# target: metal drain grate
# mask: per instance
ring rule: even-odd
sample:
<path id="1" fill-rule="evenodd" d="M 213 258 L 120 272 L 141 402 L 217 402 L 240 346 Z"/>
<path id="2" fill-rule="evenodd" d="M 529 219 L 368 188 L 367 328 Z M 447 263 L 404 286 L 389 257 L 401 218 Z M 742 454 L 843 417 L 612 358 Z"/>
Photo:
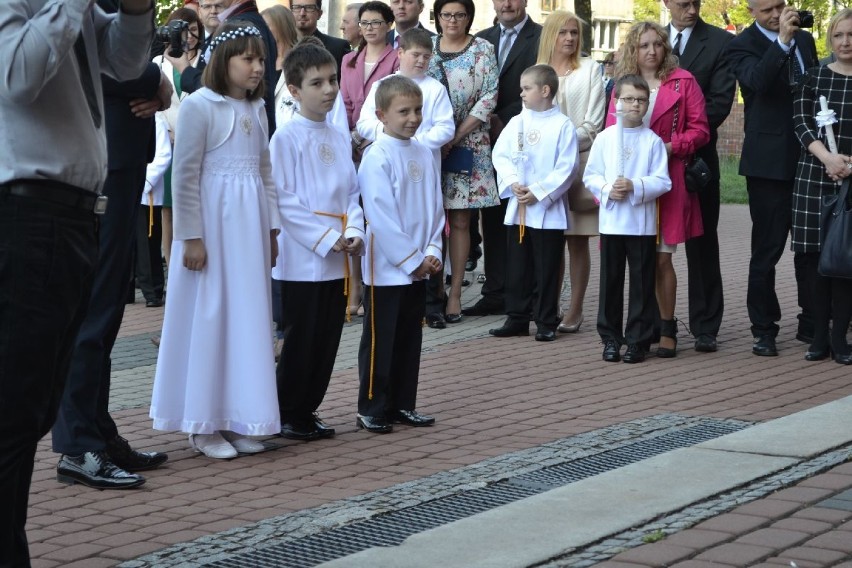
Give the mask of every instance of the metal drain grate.
<path id="1" fill-rule="evenodd" d="M 288 542 L 232 556 L 204 565 L 213 568 L 307 568 L 370 548 L 382 546 L 396 546 L 412 535 L 586 478 L 680 448 L 690 446 L 743 429 L 748 424 L 712 419 L 703 419 L 697 424 L 590 456 L 547 467 L 453 495 L 373 517 Z"/>

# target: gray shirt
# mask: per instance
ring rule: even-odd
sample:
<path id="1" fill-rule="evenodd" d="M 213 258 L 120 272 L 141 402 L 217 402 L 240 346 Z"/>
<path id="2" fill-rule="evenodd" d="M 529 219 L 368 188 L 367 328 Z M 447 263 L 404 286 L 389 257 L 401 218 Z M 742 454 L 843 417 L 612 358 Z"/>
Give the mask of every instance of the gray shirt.
<path id="1" fill-rule="evenodd" d="M 100 190 L 107 173 L 106 137 L 104 127 L 96 128 L 83 90 L 74 45 L 82 28 L 94 86 L 103 116 L 100 72 L 121 81 L 134 79 L 142 73 L 149 59 L 149 48 L 153 33 L 153 17 L 151 11 L 144 15 L 106 14 L 88 0 L 1 0 L 0 5 L 0 97 L 0 184 L 17 179 L 49 179 L 96 191 Z"/>

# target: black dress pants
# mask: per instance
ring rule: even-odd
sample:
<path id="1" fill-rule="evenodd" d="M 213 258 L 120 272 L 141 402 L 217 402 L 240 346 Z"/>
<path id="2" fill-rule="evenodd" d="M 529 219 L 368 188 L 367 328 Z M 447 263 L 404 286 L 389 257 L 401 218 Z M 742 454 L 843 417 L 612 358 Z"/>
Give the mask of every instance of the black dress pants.
<path id="1" fill-rule="evenodd" d="M 409 285 L 391 286 L 365 286 L 364 297 L 365 314 L 363 324 L 363 331 L 359 348 L 359 382 L 358 413 L 364 416 L 379 417 L 397 410 L 415 410 L 422 342 L 422 321 L 425 299 L 425 285 L 422 280 Z"/>
<path id="2" fill-rule="evenodd" d="M 158 206 L 151 207 L 143 206 L 139 211 L 137 218 L 136 253 L 136 279 L 146 301 L 162 300 L 165 286 L 165 277 L 162 260 L 162 207 Z"/>
<path id="3" fill-rule="evenodd" d="M 507 268 L 505 290 L 505 301 L 507 318 L 514 324 L 528 324 L 531 312 L 539 332 L 555 331 L 559 323 L 559 318 L 557 309 L 559 297 L 559 284 L 558 273 L 564 248 L 564 230 L 525 228 L 525 234 L 522 243 L 519 237 L 520 227 L 516 225 L 507 226 Z"/>
<path id="4" fill-rule="evenodd" d="M 281 328 L 283 339 L 283 346 L 276 370 L 279 405 L 282 423 L 303 423 L 308 421 L 323 401 L 329 384 L 341 337 L 347 306 L 343 279 L 317 282 L 281 281 Z"/>
<path id="5" fill-rule="evenodd" d="M 600 238 L 601 246 L 601 269 L 599 303 L 597 329 L 602 340 L 614 340 L 621 344 L 637 344 L 647 351 L 652 341 L 654 316 L 657 311 L 655 296 L 656 236 L 641 236 L 607 235 L 602 234 Z M 624 284 L 625 264 L 629 269 L 629 292 L 626 328 L 622 334 L 622 327 L 624 307 Z"/>
<path id="6" fill-rule="evenodd" d="M 52 204 L 40 199 L 9 196 L 0 189 L 0 504 L 0 566 L 24 567 L 30 565 L 25 529 L 29 491 L 37 443 L 50 429 L 54 422 L 66 379 L 75 338 L 87 307 L 97 254 L 97 235 L 95 215 L 91 212 Z"/>
<path id="7" fill-rule="evenodd" d="M 109 171 L 103 192 L 109 199 L 107 213 L 100 218 L 98 261 L 88 310 L 75 342 L 68 379 L 57 419 L 52 432 L 54 451 L 61 454 L 78 455 L 85 452 L 103 450 L 106 441 L 118 435 L 117 427 L 108 412 L 111 366 L 110 355 L 121 324 L 130 283 L 129 277 L 135 241 L 136 222 L 147 168 L 143 165 Z"/>
<path id="8" fill-rule="evenodd" d="M 500 205 L 481 209 L 480 213 L 482 222 L 482 236 L 484 251 L 485 272 L 486 280 L 482 287 L 481 292 L 484 300 L 490 304 L 501 307 L 504 305 L 504 293 L 507 264 L 506 257 L 506 234 L 507 228 L 504 222 L 508 199 L 501 199 Z"/>
<path id="9" fill-rule="evenodd" d="M 843 355 L 851 353 L 847 338 L 847 334 L 852 316 L 852 279 L 824 277 L 818 273 L 819 252 L 812 253 L 796 253 L 801 269 L 807 274 L 807 293 L 812 299 L 812 305 L 814 333 L 811 348 L 818 351 L 830 347 L 834 353 Z"/>

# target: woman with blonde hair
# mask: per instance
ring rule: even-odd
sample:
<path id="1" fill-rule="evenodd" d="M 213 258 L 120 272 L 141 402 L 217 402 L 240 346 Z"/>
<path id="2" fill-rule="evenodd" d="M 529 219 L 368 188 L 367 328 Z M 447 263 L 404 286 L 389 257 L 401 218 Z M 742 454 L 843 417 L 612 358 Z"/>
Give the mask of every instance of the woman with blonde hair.
<path id="1" fill-rule="evenodd" d="M 277 50 L 275 67 L 277 75 L 274 97 L 276 112 L 276 118 L 285 97 L 289 95 L 286 85 L 286 79 L 282 71 L 285 57 L 295 45 L 298 39 L 295 18 L 289 9 L 281 5 L 274 5 L 262 11 L 262 16 L 274 38 L 277 46 Z"/>
<path id="2" fill-rule="evenodd" d="M 583 321 L 583 304 L 590 273 L 589 237 L 598 234 L 598 210 L 594 198 L 582 182 L 583 171 L 593 140 L 602 127 L 605 114 L 605 96 L 598 65 L 590 58 L 581 57 L 583 23 L 574 13 L 558 10 L 551 13 L 543 24 L 537 62 L 549 65 L 555 69 L 559 78 L 559 87 L 555 100 L 563 114 L 569 117 L 576 128 L 580 159 L 580 167 L 574 182 L 568 193 L 567 203 L 569 222 L 569 229 L 564 233 L 569 255 L 569 273 L 571 292 L 571 301 L 557 330 L 568 333 L 578 331 Z"/>
<path id="3" fill-rule="evenodd" d="M 678 59 L 672 52 L 666 30 L 658 24 L 651 22 L 639 22 L 631 27 L 623 44 L 615 73 L 616 78 L 631 74 L 640 75 L 647 81 L 651 89 L 648 109 L 643 120 L 665 143 L 669 159 L 669 173 L 673 188 L 658 200 L 658 214 L 659 218 L 656 275 L 656 293 L 660 318 L 660 344 L 656 356 L 667 358 L 676 356 L 677 324 L 674 314 L 677 284 L 677 278 L 672 262 L 672 255 L 676 250 L 676 245 L 704 233 L 698 194 L 687 192 L 685 180 L 685 169 L 697 149 L 706 144 L 710 139 L 709 126 L 705 110 L 705 100 L 700 87 L 692 74 L 678 67 Z M 611 100 L 607 121 L 607 126 L 615 123 L 614 105 L 616 100 Z"/>

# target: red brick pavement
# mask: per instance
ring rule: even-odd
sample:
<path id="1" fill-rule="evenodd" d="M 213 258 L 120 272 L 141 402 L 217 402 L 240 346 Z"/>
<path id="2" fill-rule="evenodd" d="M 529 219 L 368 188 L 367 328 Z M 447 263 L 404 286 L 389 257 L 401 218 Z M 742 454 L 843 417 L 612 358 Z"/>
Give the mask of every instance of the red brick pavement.
<path id="1" fill-rule="evenodd" d="M 802 358 L 805 347 L 794 340 L 796 296 L 791 254 L 786 254 L 779 265 L 778 286 L 783 315 L 779 358 L 763 358 L 750 355 L 751 340 L 744 306 L 749 224 L 745 207 L 724 207 L 721 229 L 727 310 L 718 354 L 698 354 L 687 347 L 673 360 L 652 359 L 641 365 L 603 364 L 593 324 L 597 279 L 594 275 L 587 301 L 587 324 L 579 333 L 560 337 L 555 343 L 538 343 L 529 338 L 478 338 L 444 346 L 423 355 L 419 408 L 439 417 L 436 427 L 425 429 L 400 428 L 389 436 L 373 436 L 356 430 L 354 423 L 357 377 L 354 369 L 335 373 L 321 413 L 338 431 L 337 437 L 308 444 L 279 440 L 280 450 L 230 461 L 214 461 L 192 454 L 183 435 L 151 431 L 146 408 L 122 410 L 114 414 L 122 433 L 138 448 L 164 450 L 171 454 L 167 467 L 146 474 L 149 483 L 136 491 L 96 491 L 80 486 L 62 486 L 55 481 L 56 456 L 50 452 L 49 436 L 40 443 L 32 489 L 28 527 L 34 566 L 106 566 L 203 535 L 363 493 L 628 420 L 665 412 L 763 421 L 780 417 L 852 394 L 849 369 L 829 362 L 807 363 Z M 162 311 L 130 305 L 121 336 L 156 331 Z M 682 250 L 677 257 L 682 290 L 677 313 L 686 315 L 685 272 Z M 762 543 L 729 543 L 762 559 Z M 671 537 L 660 545 L 692 550 Z M 735 517 L 748 526 L 749 515 L 736 512 Z M 751 534 L 772 524 L 757 522 Z"/>

